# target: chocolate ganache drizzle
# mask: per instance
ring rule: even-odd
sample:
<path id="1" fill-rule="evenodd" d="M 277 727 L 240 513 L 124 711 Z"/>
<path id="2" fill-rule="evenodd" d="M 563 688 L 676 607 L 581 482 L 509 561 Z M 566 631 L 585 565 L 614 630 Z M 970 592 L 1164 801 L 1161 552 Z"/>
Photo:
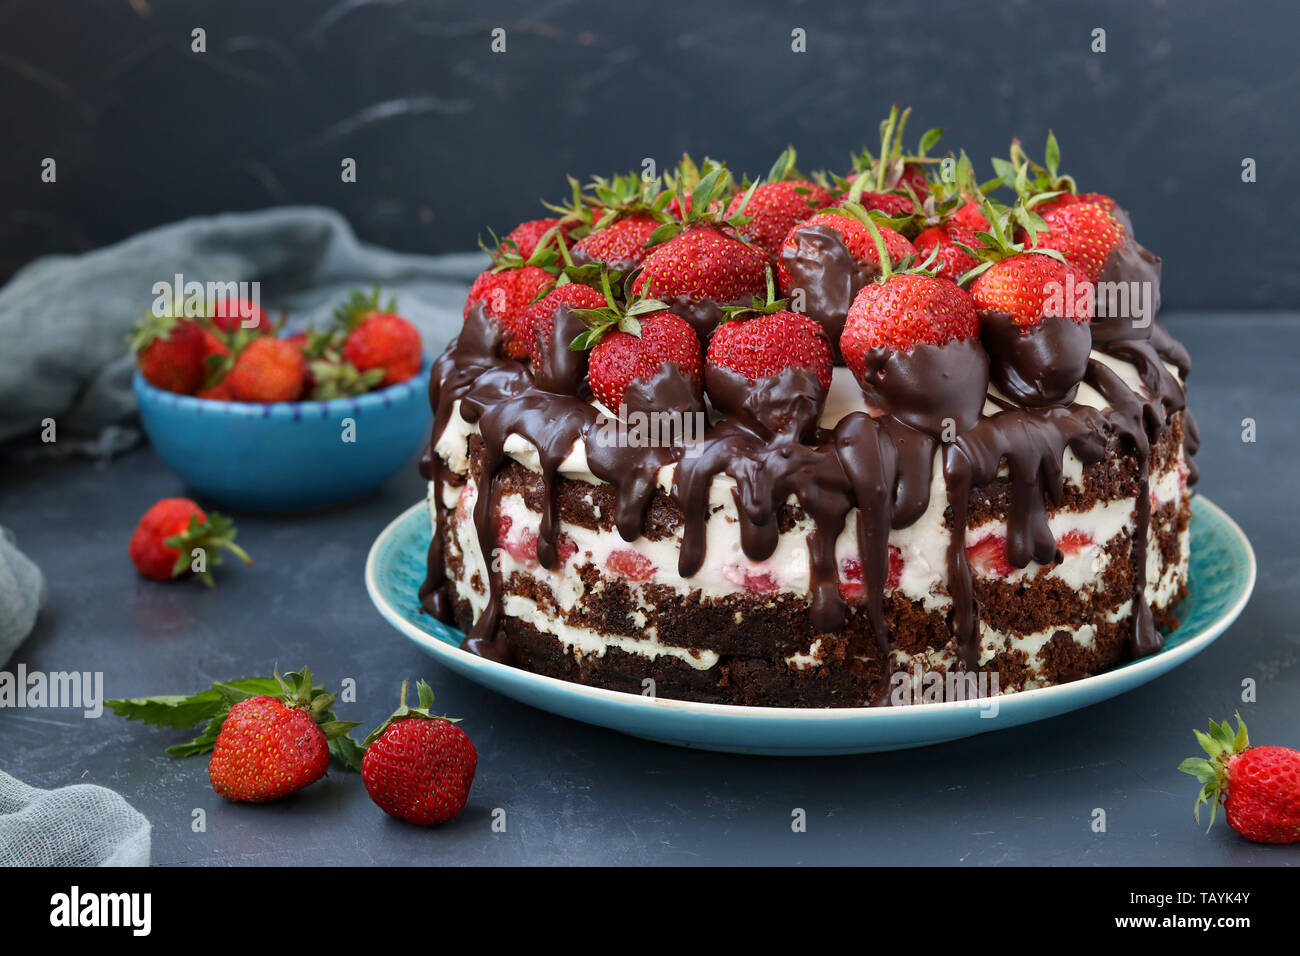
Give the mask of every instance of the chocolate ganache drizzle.
<path id="1" fill-rule="evenodd" d="M 1184 389 L 1165 363 L 1187 376 L 1188 354 L 1148 312 L 1099 317 L 1092 324 L 1050 319 L 1025 335 L 997 314 L 981 315 L 982 338 L 869 357 L 862 385 L 871 411 L 852 411 L 829 428 L 818 427 L 826 392 L 811 373 L 796 368 L 757 382 L 712 366 L 705 372 L 709 402 L 724 418 L 713 423 L 689 456 L 679 447 L 629 447 L 596 440 L 604 414 L 592 405 L 585 381 L 586 355 L 566 346 L 585 326 L 562 306 L 539 369 L 503 356 L 499 325 L 476 307 L 434 367 L 429 391 L 436 421 L 420 467 L 433 486 L 437 526 L 428 554 L 428 576 L 419 593 L 423 608 L 443 621 L 452 621 L 453 609 L 443 550 L 447 529 L 442 487 L 466 480 L 446 466 L 434 448 L 456 409 L 482 438 L 470 472 L 478 491 L 472 517 L 481 552 L 489 555 L 496 540 L 500 469 L 506 462 L 506 439 L 516 434 L 535 446 L 544 490 L 537 553 L 542 567 L 554 568 L 559 528 L 557 481 L 560 464 L 581 440 L 591 474 L 613 487 L 616 497 L 615 527 L 627 542 L 639 538 L 664 465 L 676 465 L 669 495 L 684 515 L 678 573 L 688 579 L 703 567 L 712 482 L 720 474 L 734 479 L 742 549 L 755 562 L 771 557 L 779 542 L 781 510 L 793 499 L 814 524 L 808 536 L 811 625 L 823 634 L 844 628 L 850 612 L 841 590 L 834 545 L 855 508 L 865 616 L 882 653 L 892 646 L 882 603 L 889 571 L 888 534 L 917 521 L 928 507 L 937 455 L 949 501 L 948 581 L 956 646 L 966 670 L 979 668 L 979 610 L 967 557 L 966 530 L 972 491 L 1005 479 L 1008 492 L 1007 557 L 1015 568 L 1060 560 L 1046 509 L 1063 501 L 1063 454 L 1070 448 L 1085 466 L 1101 460 L 1113 446 L 1135 458 L 1138 468 L 1130 655 L 1143 656 L 1162 646 L 1145 593 L 1146 551 L 1151 514 L 1149 463 L 1152 444 L 1174 414 L 1185 410 Z M 866 280 L 834 231 L 811 228 L 809 241 L 784 261 L 805 290 L 807 312 L 836 340 L 855 292 Z M 629 390 L 629 400 L 644 409 L 700 412 L 700 397 L 679 373 L 665 372 Z M 502 586 L 499 571 L 489 571 L 487 606 L 469 633 L 466 650 L 509 662 L 502 623 Z M 1105 265 L 1110 281 L 1149 283 L 1155 303 L 1160 260 L 1130 239 Z M 716 321 L 714 304 L 680 305 L 705 339 Z M 1091 350 L 1133 365 L 1147 394 L 1139 394 Z M 1105 398 L 1105 410 L 1073 402 L 1082 383 Z M 1196 423 L 1184 413 L 1186 452 L 1196 451 Z"/>

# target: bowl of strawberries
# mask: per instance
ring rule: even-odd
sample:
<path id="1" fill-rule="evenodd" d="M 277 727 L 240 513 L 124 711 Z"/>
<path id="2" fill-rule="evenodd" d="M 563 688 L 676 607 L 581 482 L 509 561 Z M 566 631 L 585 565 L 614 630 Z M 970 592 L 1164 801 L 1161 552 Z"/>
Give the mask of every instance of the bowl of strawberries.
<path id="1" fill-rule="evenodd" d="M 404 466 L 427 439 L 432 421 L 427 392 L 431 364 L 424 354 L 419 332 L 375 291 L 370 294 L 352 292 L 336 311 L 328 326 L 289 333 L 255 304 L 236 297 L 218 302 L 204 314 L 146 314 L 130 338 L 138 365 L 132 381 L 144 428 L 158 455 L 199 495 L 231 509 L 264 512 L 306 511 L 353 501 L 371 493 Z"/>

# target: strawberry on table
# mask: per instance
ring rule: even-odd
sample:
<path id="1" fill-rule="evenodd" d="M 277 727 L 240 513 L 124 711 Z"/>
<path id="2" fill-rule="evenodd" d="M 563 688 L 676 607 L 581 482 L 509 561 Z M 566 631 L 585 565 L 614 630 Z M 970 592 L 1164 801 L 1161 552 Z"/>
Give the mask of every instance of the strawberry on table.
<path id="1" fill-rule="evenodd" d="M 157 502 L 147 510 L 140 520 L 129 543 L 128 552 L 137 570 L 144 576 L 158 580 L 168 580 L 190 574 L 196 549 L 202 549 L 205 557 L 204 570 L 198 575 L 207 586 L 214 583 L 208 567 L 221 563 L 221 550 L 229 551 L 251 566 L 252 561 L 244 550 L 235 543 L 236 529 L 230 520 L 216 513 L 208 515 L 194 501 L 183 498 L 167 498 Z"/>
<path id="2" fill-rule="evenodd" d="M 360 771 L 364 750 L 349 734 L 357 722 L 338 720 L 330 709 L 336 697 L 315 683 L 305 667 L 300 672 L 220 681 L 193 695 L 172 695 L 106 700 L 104 704 L 119 716 L 171 729 L 202 726 L 196 738 L 166 748 L 169 755 L 181 757 L 210 753 L 209 778 L 215 792 L 230 801 L 262 803 L 285 797 L 321 778 L 332 755 L 347 769 Z"/>
<path id="3" fill-rule="evenodd" d="M 471 740 L 454 719 L 431 714 L 434 697 L 432 690 L 422 679 L 417 684 L 419 706 L 409 707 L 406 702 L 408 681 L 403 680 L 399 707 L 392 716 L 366 739 L 366 750 L 361 769 L 363 783 L 372 800 L 389 815 L 423 826 L 442 824 L 457 816 L 466 805 L 477 767 L 477 752 Z"/>
<path id="4" fill-rule="evenodd" d="M 1193 812 L 1198 824 L 1201 806 L 1211 804 L 1210 827 L 1214 822 L 1219 803 L 1223 804 L 1228 825 L 1244 837 L 1255 842 L 1281 844 L 1300 843 L 1300 751 L 1278 746 L 1251 746 L 1244 721 L 1237 715 L 1237 730 L 1232 730 L 1226 720 L 1217 725 L 1211 719 L 1209 734 L 1193 731 L 1209 758 L 1187 758 L 1178 769 L 1195 777 L 1203 785 Z"/>
<path id="5" fill-rule="evenodd" d="M 232 704 L 216 737 L 208 768 L 211 785 L 217 794 L 232 802 L 266 803 L 287 797 L 324 777 L 330 762 L 329 738 L 323 725 L 334 695 L 313 695 L 310 671 L 304 670 L 296 686 L 281 680 L 281 695 L 258 695 Z M 337 735 L 341 722 L 329 721 L 329 729 Z"/>
<path id="6" fill-rule="evenodd" d="M 180 394 L 193 394 L 203 382 L 206 350 L 203 331 L 196 324 L 188 320 L 170 315 L 159 316 L 148 314 L 135 327 L 129 341 L 130 347 L 135 354 L 138 367 L 146 381 L 159 388 Z"/>

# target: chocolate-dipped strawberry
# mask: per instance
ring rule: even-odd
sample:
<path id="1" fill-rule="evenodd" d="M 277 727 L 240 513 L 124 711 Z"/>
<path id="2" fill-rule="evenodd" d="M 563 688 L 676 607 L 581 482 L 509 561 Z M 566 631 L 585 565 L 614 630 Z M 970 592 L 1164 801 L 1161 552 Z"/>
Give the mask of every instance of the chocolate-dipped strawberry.
<path id="1" fill-rule="evenodd" d="M 527 343 L 532 334 L 526 317 L 529 307 L 548 284 L 554 283 L 559 270 L 559 229 L 553 228 L 536 240 L 533 252 L 525 259 L 513 242 L 502 242 L 492 253 L 492 266 L 477 276 L 471 285 L 462 316 L 467 321 L 472 310 L 479 306 L 486 316 L 500 325 L 503 330 L 502 348 L 505 355 L 513 360 L 527 357 Z"/>
<path id="2" fill-rule="evenodd" d="M 715 331 L 706 355 L 705 384 L 714 406 L 762 434 L 800 437 L 816 427 L 831 383 L 833 365 L 829 341 L 820 325 L 804 315 L 787 310 L 784 299 L 774 299 L 774 284 L 769 270 L 766 297 L 747 308 L 728 309 L 726 321 Z"/>
<path id="3" fill-rule="evenodd" d="M 869 213 L 859 204 L 847 204 L 844 208 L 819 213 L 790 230 L 781 248 L 778 269 L 782 294 L 793 300 L 797 296 L 798 310 L 818 322 L 827 334 L 836 362 L 840 361 L 838 342 L 849 307 L 860 289 L 881 274 L 881 255 L 865 222 Z M 877 227 L 884 240 L 888 261 L 893 267 L 918 252 L 903 235 L 888 226 Z"/>
<path id="4" fill-rule="evenodd" d="M 879 277 L 859 291 L 848 314 L 839 344 L 847 366 L 854 373 L 870 405 L 946 442 L 971 429 L 979 419 L 988 385 L 988 359 L 979 341 L 979 325 L 971 297 L 951 280 L 934 276 L 921 267 L 896 271 L 886 265 Z M 875 225 L 868 224 L 884 258 L 884 241 Z"/>
<path id="5" fill-rule="evenodd" d="M 662 301 L 635 297 L 625 304 L 616 299 L 607 273 L 602 279 L 605 303 L 600 307 L 571 310 L 588 325 L 570 344 L 571 351 L 589 350 L 588 381 L 593 396 L 611 411 L 693 414 L 703 412 L 702 391 L 701 346 L 688 322 L 671 312 Z"/>
<path id="6" fill-rule="evenodd" d="M 1161 258 L 1135 240 L 1131 219 L 1112 197 L 1098 192 L 1079 193 L 1073 178 L 1059 171 L 1060 151 L 1054 136 L 1049 132 L 1043 166 L 1030 160 L 1017 139 L 1012 143 L 1010 161 L 996 161 L 1005 184 L 1015 189 L 1023 204 L 1041 218 L 1043 227 L 1034 234 L 1023 231 L 1016 236 L 1029 247 L 1057 250 L 1070 262 L 1080 267 L 1098 286 L 1097 304 L 1091 329 L 1095 345 L 1126 339 L 1148 339 L 1151 335 L 1153 322 L 1160 308 Z"/>
<path id="7" fill-rule="evenodd" d="M 1092 345 L 1090 323 L 1094 306 L 1095 287 L 1085 272 L 1054 250 L 1030 249 L 1011 241 L 1010 234 L 1017 222 L 1025 223 L 1032 237 L 1037 227 L 1037 217 L 1020 203 L 1014 210 L 988 201 L 983 205 L 990 224 L 987 232 L 980 233 L 985 243 L 975 251 L 984 261 L 965 276 L 979 316 L 981 338 L 989 355 L 991 380 L 1005 395 L 1028 407 L 1071 404 L 1084 377 Z"/>

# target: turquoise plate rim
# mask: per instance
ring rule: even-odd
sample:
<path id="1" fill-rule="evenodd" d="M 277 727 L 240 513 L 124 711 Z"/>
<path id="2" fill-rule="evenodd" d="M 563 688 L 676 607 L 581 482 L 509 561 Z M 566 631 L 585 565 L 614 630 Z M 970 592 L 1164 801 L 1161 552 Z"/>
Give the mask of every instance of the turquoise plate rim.
<path id="1" fill-rule="evenodd" d="M 1124 693 L 1170 671 L 1209 646 L 1238 617 L 1253 592 L 1257 570 L 1253 549 L 1241 528 L 1219 507 L 1199 494 L 1193 499 L 1191 593 L 1179 608 L 1184 610 L 1207 578 L 1216 590 L 1211 617 L 1190 630 L 1186 623 L 1169 635 L 1161 652 L 1078 681 L 999 696 L 995 714 L 982 702 L 925 703 L 893 708 L 776 708 L 704 703 L 641 696 L 578 684 L 526 671 L 473 655 L 458 648 L 465 634 L 420 612 L 412 588 L 404 609 L 392 600 L 407 594 L 382 584 L 395 556 L 423 564 L 430 534 L 425 500 L 403 511 L 378 535 L 368 554 L 365 570 L 366 591 L 382 616 L 397 630 L 435 659 L 478 684 L 530 705 L 574 719 L 677 746 L 753 754 L 812 755 L 863 753 L 935 744 L 1057 716 Z M 1211 544 L 1231 551 L 1234 559 L 1228 579 L 1215 578 L 1206 564 Z"/>

